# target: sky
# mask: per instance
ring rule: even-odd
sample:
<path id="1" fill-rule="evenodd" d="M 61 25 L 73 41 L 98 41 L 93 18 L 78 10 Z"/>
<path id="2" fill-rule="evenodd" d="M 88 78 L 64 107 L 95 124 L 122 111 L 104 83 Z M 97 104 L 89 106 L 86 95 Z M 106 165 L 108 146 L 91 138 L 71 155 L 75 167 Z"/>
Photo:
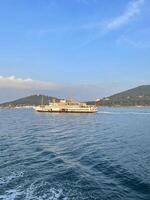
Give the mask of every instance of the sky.
<path id="1" fill-rule="evenodd" d="M 0 0 L 0 97 L 0 102 L 8 101 L 31 94 L 40 93 L 65 98 L 76 98 L 80 100 L 92 100 L 119 92 L 139 85 L 150 84 L 150 10 L 150 0 L 20 0 Z"/>

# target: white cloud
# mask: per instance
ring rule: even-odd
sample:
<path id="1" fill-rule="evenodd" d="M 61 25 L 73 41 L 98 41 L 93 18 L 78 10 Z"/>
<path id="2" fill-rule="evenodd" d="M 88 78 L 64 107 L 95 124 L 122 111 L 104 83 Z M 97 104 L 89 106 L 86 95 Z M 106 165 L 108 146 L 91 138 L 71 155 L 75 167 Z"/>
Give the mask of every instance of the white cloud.
<path id="1" fill-rule="evenodd" d="M 127 8 L 123 14 L 114 19 L 110 22 L 108 23 L 106 28 L 108 29 L 106 30 L 112 30 L 117 28 L 129 22 L 131 19 L 139 14 L 141 10 L 141 6 L 143 5 L 144 1 L 145 0 L 133 0 L 135 1 L 131 1 L 128 5 Z"/>
<path id="2" fill-rule="evenodd" d="M 131 47 L 141 49 L 150 48 L 150 41 L 148 40 L 145 41 L 145 40 L 137 38 L 126 36 L 125 35 L 121 36 L 117 41 L 117 44 L 121 45 L 125 45 Z"/>
<path id="3" fill-rule="evenodd" d="M 88 34 L 88 38 L 82 42 L 81 41 L 79 45 L 73 47 L 73 49 L 84 47 L 92 42 L 97 40 L 103 37 L 114 30 L 116 30 L 121 27 L 125 25 L 140 14 L 142 10 L 142 7 L 145 2 L 145 0 L 130 0 L 128 4 L 127 3 L 127 8 L 123 11 L 121 15 L 115 18 L 109 19 L 111 20 L 92 22 L 81 26 L 77 29 L 73 29 L 76 30 L 86 30 L 89 34 L 89 30 L 93 31 L 91 35 Z"/>
<path id="4" fill-rule="evenodd" d="M 59 85 L 54 83 L 41 81 L 35 80 L 28 78 L 27 79 L 17 78 L 15 76 L 11 76 L 7 77 L 0 76 L 0 88 L 13 88 L 17 89 L 34 90 L 49 90 L 49 89 L 51 90 L 56 89 L 62 87 Z"/>

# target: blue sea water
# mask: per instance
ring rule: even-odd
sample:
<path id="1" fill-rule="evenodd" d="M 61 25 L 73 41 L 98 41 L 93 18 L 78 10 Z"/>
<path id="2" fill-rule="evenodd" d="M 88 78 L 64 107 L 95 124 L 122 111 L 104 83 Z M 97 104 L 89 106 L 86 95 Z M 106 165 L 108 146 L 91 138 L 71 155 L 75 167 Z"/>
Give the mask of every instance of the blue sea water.
<path id="1" fill-rule="evenodd" d="M 67 114 L 37 113 L 31 109 L 0 109 L 0 200 L 150 200 L 150 108 L 100 108 L 97 114 Z"/>

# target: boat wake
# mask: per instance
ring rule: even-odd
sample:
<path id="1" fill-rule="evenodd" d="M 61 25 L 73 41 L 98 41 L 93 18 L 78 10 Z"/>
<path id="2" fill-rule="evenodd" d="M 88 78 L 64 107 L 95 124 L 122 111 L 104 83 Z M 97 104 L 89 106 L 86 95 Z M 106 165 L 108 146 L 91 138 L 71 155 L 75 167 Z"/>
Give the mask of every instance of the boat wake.
<path id="1" fill-rule="evenodd" d="M 25 179 L 23 171 L 19 173 L 14 173 L 11 175 L 7 177 L 3 178 L 0 179 L 0 200 L 13 200 L 17 199 L 32 200 L 34 199 L 39 200 L 48 200 L 46 199 L 53 200 L 60 200 L 58 199 L 64 200 L 68 200 L 68 199 L 64 193 L 62 188 L 58 186 L 59 187 L 55 186 L 54 187 L 47 182 L 41 180 L 33 182 L 27 186 L 23 185 L 17 186 L 15 183 L 17 182 L 18 178 L 21 178 L 23 183 Z M 10 189 L 9 190 L 7 186 L 11 184 L 12 185 Z"/>
<path id="2" fill-rule="evenodd" d="M 63 191 L 62 189 L 50 188 L 49 191 L 44 194 L 39 196 L 39 195 L 34 194 L 36 188 L 33 188 L 35 187 L 31 185 L 31 187 L 27 189 L 26 193 L 25 191 L 21 191 L 19 188 L 15 189 L 11 189 L 6 191 L 4 195 L 0 195 L 0 199 L 3 200 L 13 200 L 18 199 L 33 200 L 33 199 L 40 200 L 48 200 L 46 199 L 53 200 L 60 200 L 58 199 L 64 200 L 68 200 L 68 198 L 63 196 Z"/>
<path id="3" fill-rule="evenodd" d="M 96 113 L 100 114 L 104 114 L 117 115 L 150 115 L 150 112 L 120 112 L 106 111 L 99 111 Z"/>

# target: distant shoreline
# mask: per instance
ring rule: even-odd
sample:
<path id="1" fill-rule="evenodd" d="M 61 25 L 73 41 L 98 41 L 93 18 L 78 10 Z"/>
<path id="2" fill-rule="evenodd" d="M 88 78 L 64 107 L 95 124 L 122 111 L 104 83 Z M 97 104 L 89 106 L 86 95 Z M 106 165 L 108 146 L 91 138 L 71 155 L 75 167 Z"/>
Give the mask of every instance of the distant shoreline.
<path id="1" fill-rule="evenodd" d="M 116 94 L 115 94 L 109 97 L 105 97 L 97 99 L 94 101 L 83 101 L 88 105 L 95 105 L 98 107 L 104 107 L 123 108 L 149 108 L 150 106 L 150 85 L 144 85 Z M 15 107 L 20 108 L 37 106 L 42 104 L 43 105 L 48 105 L 49 103 L 54 101 L 58 102 L 62 99 L 55 97 L 49 96 L 38 94 L 34 95 L 33 95 L 22 98 L 17 100 L 4 103 L 1 103 L 0 106 L 2 108 L 13 108 Z"/>
<path id="2" fill-rule="evenodd" d="M 121 108 L 140 108 L 138 109 L 143 108 L 150 108 L 150 106 L 97 106 L 97 108 L 118 108 L 116 109 Z M 36 106 L 14 106 L 10 107 L 6 106 L 7 107 L 3 106 L 0 106 L 0 109 L 31 109 L 35 107 Z"/>

